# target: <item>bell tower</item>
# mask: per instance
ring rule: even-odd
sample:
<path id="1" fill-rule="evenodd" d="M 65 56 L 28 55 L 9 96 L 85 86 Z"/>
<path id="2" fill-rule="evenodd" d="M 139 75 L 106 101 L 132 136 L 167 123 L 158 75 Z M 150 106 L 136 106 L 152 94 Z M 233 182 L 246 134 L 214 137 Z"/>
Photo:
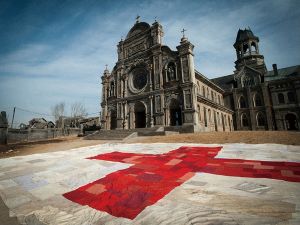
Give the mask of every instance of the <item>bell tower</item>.
<path id="1" fill-rule="evenodd" d="M 265 74 L 266 70 L 266 67 L 264 61 L 264 56 L 260 54 L 259 49 L 259 38 L 253 34 L 253 33 L 250 28 L 246 28 L 243 30 L 239 29 L 234 45 L 233 45 L 236 51 L 237 59 L 235 62 L 235 67 L 237 71 L 241 70 L 243 66 L 247 66 L 258 71 L 262 74 Z"/>

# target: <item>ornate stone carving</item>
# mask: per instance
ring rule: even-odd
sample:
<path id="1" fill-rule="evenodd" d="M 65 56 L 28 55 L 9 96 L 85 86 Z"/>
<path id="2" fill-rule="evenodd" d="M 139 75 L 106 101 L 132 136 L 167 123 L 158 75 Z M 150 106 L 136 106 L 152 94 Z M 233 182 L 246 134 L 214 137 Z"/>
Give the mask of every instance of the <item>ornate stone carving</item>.
<path id="1" fill-rule="evenodd" d="M 160 95 L 156 95 L 155 98 L 155 108 L 156 112 L 161 112 L 161 100 Z"/>
<path id="2" fill-rule="evenodd" d="M 184 94 L 185 104 L 185 108 L 190 109 L 188 108 L 192 108 L 191 99 L 191 91 L 189 90 L 184 90 Z"/>
<path id="3" fill-rule="evenodd" d="M 183 75 L 185 83 L 187 81 L 189 81 L 189 75 L 188 71 L 189 73 L 188 64 L 188 60 L 185 56 L 184 58 L 182 58 Z"/>

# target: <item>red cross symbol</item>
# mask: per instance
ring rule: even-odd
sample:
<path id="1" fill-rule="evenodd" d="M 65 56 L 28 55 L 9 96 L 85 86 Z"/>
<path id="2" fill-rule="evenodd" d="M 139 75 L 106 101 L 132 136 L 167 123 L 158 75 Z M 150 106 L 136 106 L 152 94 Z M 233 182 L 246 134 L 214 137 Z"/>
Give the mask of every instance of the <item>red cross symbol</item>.
<path id="1" fill-rule="evenodd" d="M 92 157 L 87 159 L 104 160 L 133 164 L 131 167 L 111 173 L 102 178 L 63 195 L 66 198 L 82 205 L 87 205 L 98 210 L 107 212 L 113 216 L 133 219 L 148 206 L 152 205 L 162 198 L 176 187 L 188 180 L 197 172 L 201 172 L 229 176 L 278 179 L 293 182 L 300 182 L 300 163 L 290 162 L 275 162 L 235 159 L 215 158 L 222 147 L 180 147 L 180 148 L 164 154 L 138 154 L 117 152 L 113 152 Z"/>

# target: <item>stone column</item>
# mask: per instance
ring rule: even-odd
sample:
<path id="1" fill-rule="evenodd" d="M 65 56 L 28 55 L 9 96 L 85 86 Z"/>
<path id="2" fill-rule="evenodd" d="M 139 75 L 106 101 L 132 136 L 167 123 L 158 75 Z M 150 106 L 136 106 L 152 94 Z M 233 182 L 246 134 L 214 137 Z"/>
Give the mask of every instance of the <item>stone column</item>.
<path id="1" fill-rule="evenodd" d="M 124 97 L 127 97 L 128 83 L 128 77 L 126 77 L 124 83 L 125 84 L 124 91 Z"/>
<path id="2" fill-rule="evenodd" d="M 134 122 L 135 120 L 134 110 L 134 106 L 135 105 L 131 104 L 128 106 L 130 107 L 129 110 L 129 125 L 130 127 L 128 128 L 133 129 L 135 128 Z"/>
<path id="3" fill-rule="evenodd" d="M 128 108 L 127 101 L 124 101 L 123 104 L 123 114 L 124 112 L 123 117 L 123 127 L 124 129 L 128 129 Z"/>
<path id="4" fill-rule="evenodd" d="M 0 144 L 7 144 L 7 135 L 8 123 L 6 115 L 6 112 L 4 111 L 2 111 L 0 117 Z"/>
<path id="5" fill-rule="evenodd" d="M 150 65 L 149 78 L 149 83 L 150 91 L 154 90 L 153 89 L 153 85 L 152 76 L 154 74 L 153 69 L 153 64 Z"/>
<path id="6" fill-rule="evenodd" d="M 122 102 L 118 102 L 117 105 L 117 128 L 115 129 L 123 129 L 123 106 Z"/>
<path id="7" fill-rule="evenodd" d="M 151 95 L 149 96 L 150 106 L 150 127 L 153 127 L 154 126 L 153 115 L 153 96 Z"/>

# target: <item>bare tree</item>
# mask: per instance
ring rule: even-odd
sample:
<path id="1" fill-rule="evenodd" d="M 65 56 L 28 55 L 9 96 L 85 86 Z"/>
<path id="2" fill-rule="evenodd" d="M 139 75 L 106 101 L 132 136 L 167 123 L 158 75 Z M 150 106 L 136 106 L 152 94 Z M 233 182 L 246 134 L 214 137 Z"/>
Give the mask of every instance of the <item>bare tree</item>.
<path id="1" fill-rule="evenodd" d="M 58 121 L 60 117 L 64 115 L 65 103 L 63 102 L 61 102 L 57 104 L 52 107 L 51 108 L 52 114 L 55 118 L 55 121 Z"/>
<path id="2" fill-rule="evenodd" d="M 83 117 L 87 116 L 87 112 L 86 109 L 82 103 L 78 102 L 74 102 L 71 106 L 71 117 L 75 118 L 74 119 L 74 123 L 75 122 L 74 126 L 77 127 L 79 126 L 79 119 Z"/>
<path id="3" fill-rule="evenodd" d="M 76 102 L 72 104 L 71 107 L 71 117 L 83 117 L 87 116 L 87 112 L 86 109 L 83 104 L 79 102 Z"/>

